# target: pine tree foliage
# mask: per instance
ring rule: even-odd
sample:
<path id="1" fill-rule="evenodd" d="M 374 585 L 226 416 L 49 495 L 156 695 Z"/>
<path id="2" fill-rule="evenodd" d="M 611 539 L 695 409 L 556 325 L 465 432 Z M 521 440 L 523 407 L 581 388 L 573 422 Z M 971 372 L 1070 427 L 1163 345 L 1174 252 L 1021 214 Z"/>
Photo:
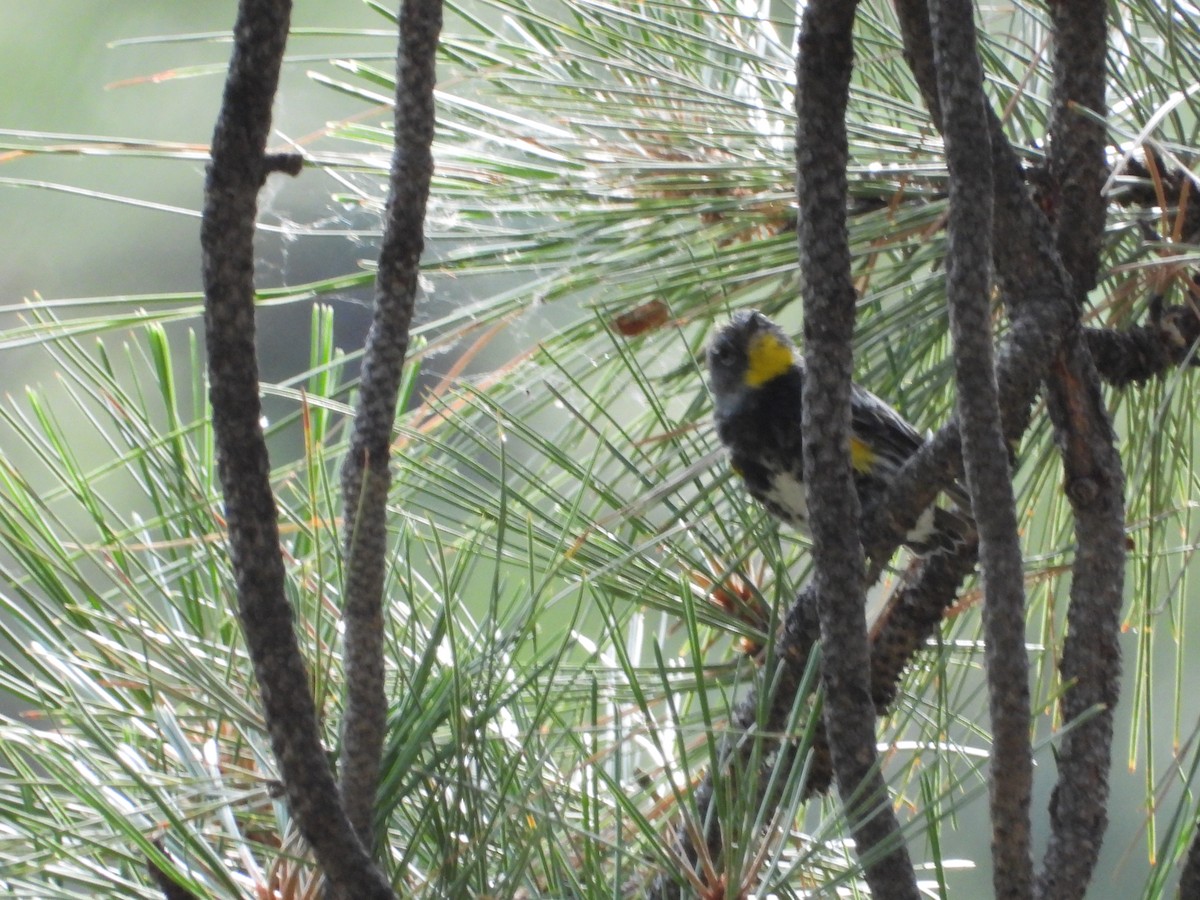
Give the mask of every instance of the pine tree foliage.
<path id="1" fill-rule="evenodd" d="M 733 310 L 756 306 L 800 334 L 792 156 L 795 14 L 784 4 L 475 0 L 447 7 L 425 272 L 427 293 L 396 429 L 385 647 L 391 708 L 376 828 L 384 868 L 405 897 L 599 897 L 642 891 L 658 871 L 677 869 L 671 835 L 691 814 L 690 792 L 719 759 L 737 701 L 770 676 L 778 626 L 809 571 L 805 539 L 776 526 L 742 494 L 717 452 L 701 355 L 710 330 Z M 198 896 L 317 896 L 317 876 L 284 805 L 236 618 L 196 327 L 200 298 L 178 295 L 14 304 L 0 348 L 38 347 L 54 362 L 55 384 L 8 383 L 0 454 L 0 685 L 19 708 L 0 722 L 0 885 L 17 897 L 163 896 L 152 870 Z M 1137 826 L 1114 832 L 1100 871 L 1150 898 L 1170 889 L 1195 828 L 1195 701 L 1186 690 L 1187 614 L 1196 541 L 1193 376 L 1183 367 L 1145 385 L 1109 391 L 1126 472 L 1130 561 L 1122 721 L 1134 778 L 1114 793 L 1111 817 Z M 862 3 L 850 104 L 850 241 L 859 296 L 856 377 L 923 428 L 940 427 L 953 409 L 944 289 L 947 177 L 943 147 L 905 64 L 891 6 Z M 1085 316 L 1115 329 L 1143 322 L 1152 296 L 1193 303 L 1196 235 L 1187 201 L 1199 126 L 1194 112 L 1200 37 L 1188 6 L 1137 3 L 1113 8 L 1108 120 L 1113 172 L 1102 276 Z M 289 590 L 331 757 L 337 758 L 342 677 L 338 613 L 343 557 L 337 473 L 351 409 L 357 348 L 335 346 L 333 309 L 372 276 L 369 270 L 261 292 L 260 301 L 311 316 L 308 363 L 264 388 Z M 977 585 L 969 585 L 878 728 L 887 777 L 922 884 L 933 895 L 965 896 L 988 852 L 967 826 L 986 817 L 986 727 Z M 719 785 L 713 806 L 724 830 L 726 896 L 851 896 L 863 883 L 837 804 L 806 798 L 804 758 L 773 773 L 772 804 Z M 1047 420 L 1037 414 L 1017 456 L 1038 764 L 1053 770 L 1057 661 L 1073 536 Z M 391 64 L 369 58 L 348 34 L 346 57 L 303 61 L 301 32 L 290 51 L 353 110 L 304 150 L 309 170 L 336 178 L 336 227 L 378 214 L 390 145 Z M 1044 9 L 1020 3 L 982 9 L 981 47 L 989 95 L 1031 174 L 1043 163 L 1049 87 Z M 802 746 L 813 738 L 820 711 L 802 696 L 788 728 Z M 97 137 L 51 153 L 112 153 Z M 29 135 L 3 138 L 21 151 L 51 143 Z M 901 556 L 876 599 L 881 604 L 907 565 Z M 143 156 L 182 156 L 170 146 L 143 145 Z"/>

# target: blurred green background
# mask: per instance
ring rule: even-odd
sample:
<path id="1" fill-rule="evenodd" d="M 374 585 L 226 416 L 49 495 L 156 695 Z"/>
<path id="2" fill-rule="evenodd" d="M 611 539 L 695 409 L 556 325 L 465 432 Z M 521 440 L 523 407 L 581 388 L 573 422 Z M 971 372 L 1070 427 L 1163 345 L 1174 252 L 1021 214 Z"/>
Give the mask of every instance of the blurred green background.
<path id="1" fill-rule="evenodd" d="M 57 0 L 32 5 L 6 1 L 0 4 L 0 84 L 4 85 L 0 130 L 75 135 L 96 135 L 206 146 L 210 138 L 231 44 L 221 36 L 230 29 L 236 8 L 233 2 L 154 0 L 106 2 Z M 4 265 L 0 269 L 0 304 L 9 310 L 35 294 L 50 299 L 201 290 L 198 228 L 204 173 L 203 161 L 120 156 L 84 158 L 0 153 L 0 246 L 4 246 Z M 386 20 L 357 0 L 321 0 L 296 5 L 293 27 L 376 29 L 380 36 L 293 36 L 275 120 L 275 147 L 286 148 L 288 139 L 308 143 L 325 122 L 362 112 L 363 104 L 311 82 L 307 58 L 322 52 L 391 55 L 395 44 Z M 276 230 L 259 235 L 259 285 L 294 284 L 354 269 L 359 256 L 371 257 L 372 251 L 335 236 L 296 242 L 292 224 L 321 222 L 337 216 L 329 198 L 336 184 L 311 168 L 299 180 L 273 179 L 261 199 L 261 221 Z M 262 322 L 264 374 L 272 378 L 296 367 L 288 349 L 307 348 L 308 315 L 303 309 L 264 310 Z M 361 342 L 369 317 L 361 297 L 341 297 L 351 301 L 339 316 L 338 330 L 352 345 Z M 36 381 L 46 356 L 36 352 L 8 351 L 4 366 Z M 155 37 L 211 35 L 210 39 L 167 41 Z"/>

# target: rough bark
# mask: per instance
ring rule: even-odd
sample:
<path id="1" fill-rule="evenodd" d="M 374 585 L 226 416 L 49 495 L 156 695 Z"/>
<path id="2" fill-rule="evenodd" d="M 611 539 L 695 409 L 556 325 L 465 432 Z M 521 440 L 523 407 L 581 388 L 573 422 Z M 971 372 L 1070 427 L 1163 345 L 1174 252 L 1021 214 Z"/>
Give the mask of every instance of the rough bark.
<path id="1" fill-rule="evenodd" d="M 285 0 L 242 0 L 234 32 L 235 41 L 207 174 L 201 231 L 207 355 L 219 476 L 223 489 L 231 560 L 237 587 L 238 612 L 261 691 L 266 721 L 292 813 L 331 885 L 344 896 L 386 898 L 394 897 L 382 874 L 375 868 L 345 815 L 323 745 L 309 680 L 293 628 L 293 613 L 284 591 L 285 578 L 267 451 L 262 428 L 255 335 L 253 243 L 258 193 L 268 173 L 281 167 L 278 157 L 268 157 L 265 152 L 278 76 L 289 27 L 291 4 Z"/>
<path id="2" fill-rule="evenodd" d="M 798 239 L 803 288 L 807 372 L 803 395 L 804 472 L 813 545 L 813 577 L 821 635 L 824 720 L 837 786 L 873 897 L 916 898 L 918 894 L 912 865 L 893 810 L 876 751 L 875 711 L 870 688 L 870 654 L 865 618 L 865 561 L 859 535 L 859 505 L 849 458 L 850 397 L 856 293 L 850 275 L 850 256 L 846 226 L 846 171 L 848 152 L 845 116 L 853 54 L 852 33 L 856 4 L 837 0 L 811 0 L 804 9 L 797 62 L 797 152 Z"/>
<path id="3" fill-rule="evenodd" d="M 387 710 L 384 677 L 383 589 L 387 554 L 387 501 L 391 482 L 390 448 L 417 289 L 425 212 L 433 169 L 431 148 L 435 124 L 434 94 L 436 53 L 442 21 L 442 0 L 404 0 L 400 10 L 394 124 L 394 147 L 375 293 L 373 321 L 366 341 L 354 427 L 342 472 L 346 561 L 343 610 L 346 707 L 343 728 L 341 787 L 348 813 L 361 840 L 370 847 Z"/>
<path id="4" fill-rule="evenodd" d="M 1051 834 L 1038 878 L 1038 894 L 1045 898 L 1081 898 L 1090 884 L 1107 825 L 1113 718 L 1120 689 L 1119 621 L 1125 573 L 1124 476 L 1097 373 L 1078 325 L 1068 333 L 1047 378 L 1047 406 L 1063 459 L 1065 488 L 1075 516 L 1076 549 L 1060 672 L 1065 688 L 1060 703 L 1065 729 L 1057 757 L 1059 777 L 1051 799 Z M 1055 210 L 1056 245 L 1073 286 L 1072 302 L 1081 311 L 1096 280 L 1105 223 L 1105 201 L 1099 192 L 1107 174 L 1104 125 L 1107 39 L 1106 4 L 1100 0 L 1063 0 L 1050 6 L 1054 43 L 1054 78 L 1049 161 L 1052 187 L 1057 191 Z"/>
<path id="5" fill-rule="evenodd" d="M 996 898 L 1031 898 L 1033 886 L 1030 812 L 1032 781 L 1031 718 L 1025 634 L 1024 572 L 1008 449 L 1002 425 L 994 366 L 990 305 L 992 205 L 991 155 L 980 65 L 976 50 L 973 5 L 969 0 L 939 0 L 930 5 L 935 62 L 950 180 L 949 234 L 946 277 L 964 467 L 979 537 L 979 554 L 985 593 L 983 616 L 989 707 L 993 742 L 990 767 L 993 885 Z"/>

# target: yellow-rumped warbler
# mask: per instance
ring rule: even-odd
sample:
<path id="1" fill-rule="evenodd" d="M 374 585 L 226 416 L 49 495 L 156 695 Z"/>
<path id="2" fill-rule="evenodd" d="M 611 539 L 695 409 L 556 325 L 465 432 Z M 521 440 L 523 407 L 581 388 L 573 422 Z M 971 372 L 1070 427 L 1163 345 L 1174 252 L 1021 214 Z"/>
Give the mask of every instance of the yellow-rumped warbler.
<path id="1" fill-rule="evenodd" d="M 760 312 L 739 312 L 715 335 L 707 351 L 717 435 L 730 454 L 732 466 L 750 493 L 777 518 L 802 530 L 806 528 L 807 502 L 803 479 L 801 397 L 806 364 L 782 330 Z M 923 437 L 886 402 L 855 384 L 851 396 L 851 459 L 860 500 L 865 505 L 872 494 L 885 488 L 900 466 L 923 444 Z M 921 514 L 915 527 L 906 535 L 906 544 L 920 555 L 967 540 L 974 531 L 968 496 L 960 484 L 946 490 L 963 511 L 953 512 L 932 506 Z"/>

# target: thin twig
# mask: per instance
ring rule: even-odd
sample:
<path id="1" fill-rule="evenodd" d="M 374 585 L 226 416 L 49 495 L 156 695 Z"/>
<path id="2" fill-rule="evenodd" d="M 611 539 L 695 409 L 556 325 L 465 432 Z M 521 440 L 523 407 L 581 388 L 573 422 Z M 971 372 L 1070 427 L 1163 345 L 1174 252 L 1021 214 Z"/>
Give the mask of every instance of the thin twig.
<path id="1" fill-rule="evenodd" d="M 237 585 L 238 611 L 261 691 L 266 721 L 292 812 L 333 888 L 345 897 L 393 898 L 391 890 L 364 850 L 343 810 L 321 738 L 309 682 L 293 627 L 293 613 L 284 591 L 285 576 L 277 526 L 277 509 L 269 481 L 270 466 L 262 428 L 255 338 L 253 242 L 258 193 L 272 165 L 264 155 L 292 7 L 288 0 L 241 0 L 234 32 L 235 42 L 208 168 L 201 230 L 208 365 L 218 468 L 224 494 L 232 566 Z"/>
<path id="2" fill-rule="evenodd" d="M 387 709 L 384 684 L 382 599 L 387 548 L 386 506 L 391 481 L 390 450 L 399 391 L 415 302 L 425 213 L 433 167 L 431 148 L 435 124 L 434 94 L 436 53 L 442 21 L 442 0 L 404 0 L 400 11 L 394 125 L 394 148 L 375 294 L 374 318 L 366 341 L 354 428 L 342 472 L 346 556 L 345 597 L 343 606 L 346 709 L 343 726 L 342 792 L 348 813 L 362 841 L 370 847 Z"/>

